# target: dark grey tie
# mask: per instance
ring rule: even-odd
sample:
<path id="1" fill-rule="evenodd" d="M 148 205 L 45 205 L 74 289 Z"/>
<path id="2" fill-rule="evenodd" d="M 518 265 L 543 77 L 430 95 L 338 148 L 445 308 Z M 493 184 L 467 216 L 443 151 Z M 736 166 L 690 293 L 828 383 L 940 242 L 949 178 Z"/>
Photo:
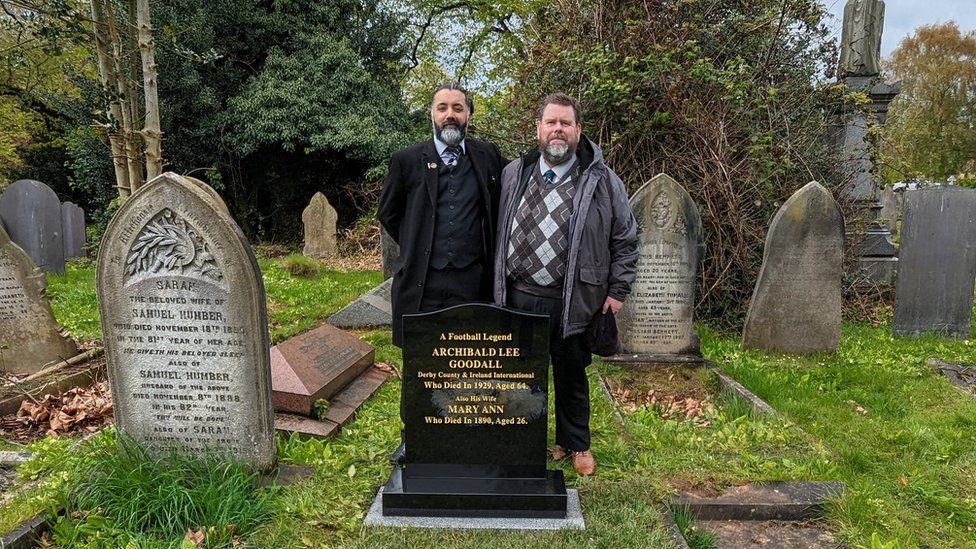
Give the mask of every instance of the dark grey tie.
<path id="1" fill-rule="evenodd" d="M 555 173 L 554 170 L 550 169 L 544 173 L 544 180 L 547 185 L 548 185 L 552 184 L 555 177 Z"/>
<path id="2" fill-rule="evenodd" d="M 456 166 L 457 163 L 462 151 L 461 151 L 460 147 L 454 146 L 452 147 L 450 146 L 445 149 L 444 156 L 445 164 L 449 166 Z"/>

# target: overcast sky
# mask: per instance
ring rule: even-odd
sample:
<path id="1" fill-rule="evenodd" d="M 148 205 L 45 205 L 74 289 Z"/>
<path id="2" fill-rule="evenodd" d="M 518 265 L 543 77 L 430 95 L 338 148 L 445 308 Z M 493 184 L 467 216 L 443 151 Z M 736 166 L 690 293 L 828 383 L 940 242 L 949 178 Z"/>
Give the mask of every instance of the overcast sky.
<path id="1" fill-rule="evenodd" d="M 973 0 L 886 0 L 884 28 L 882 36 L 882 56 L 888 57 L 897 46 L 901 39 L 912 34 L 917 26 L 924 24 L 942 23 L 951 20 L 955 21 L 963 32 L 976 29 L 976 4 Z M 847 0 L 822 0 L 834 16 L 832 24 L 839 42 L 844 8 Z"/>

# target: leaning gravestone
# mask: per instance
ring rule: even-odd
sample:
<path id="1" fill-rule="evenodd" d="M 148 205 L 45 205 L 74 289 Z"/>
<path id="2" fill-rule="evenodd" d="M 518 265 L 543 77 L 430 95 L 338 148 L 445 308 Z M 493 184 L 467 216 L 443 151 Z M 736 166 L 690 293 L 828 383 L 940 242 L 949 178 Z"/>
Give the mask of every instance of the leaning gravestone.
<path id="1" fill-rule="evenodd" d="M 800 353 L 833 352 L 837 350 L 841 321 L 841 285 L 844 238 L 844 220 L 840 208 L 828 190 L 817 182 L 811 182 L 793 194 L 775 215 L 766 238 L 763 262 L 747 315 L 743 335 L 742 347 Z"/>
<path id="2" fill-rule="evenodd" d="M 901 234 L 900 267 L 897 282 L 893 332 L 898 335 L 914 336 L 926 332 L 935 332 L 949 337 L 968 338 L 970 333 L 974 286 L 976 275 L 976 190 L 953 186 L 936 186 L 905 193 L 905 209 Z"/>
<path id="3" fill-rule="evenodd" d="M 364 294 L 348 305 L 328 318 L 328 323 L 340 328 L 357 328 L 390 326 L 392 322 L 392 312 L 391 295 L 392 279 L 387 279 L 381 284 Z"/>
<path id="4" fill-rule="evenodd" d="M 403 394 L 401 407 L 406 455 L 403 469 L 395 468 L 380 494 L 383 516 L 565 518 L 567 514 L 567 493 L 561 471 L 546 471 L 548 352 L 548 322 L 547 317 L 510 311 L 491 305 L 473 304 L 404 317 Z"/>
<path id="5" fill-rule="evenodd" d="M 86 240 L 85 227 L 85 215 L 84 210 L 75 204 L 70 202 L 65 202 L 61 204 L 62 222 L 62 238 L 64 254 L 65 259 L 68 259 L 85 256 L 85 252 L 84 248 Z"/>
<path id="6" fill-rule="evenodd" d="M 106 230 L 97 265 L 97 291 L 109 373 L 118 426 L 157 455 L 165 455 L 172 449 L 187 452 L 212 452 L 238 459 L 261 471 L 274 467 L 276 457 L 272 410 L 268 330 L 263 283 L 256 259 L 242 232 L 212 192 L 205 191 L 203 183 L 165 172 L 132 195 L 117 212 Z"/>
<path id="7" fill-rule="evenodd" d="M 272 397 L 275 410 L 311 416 L 317 401 L 321 399 L 330 399 L 371 366 L 374 362 L 374 348 L 356 337 L 332 326 L 325 324 L 287 340 L 271 348 Z"/>
<path id="8" fill-rule="evenodd" d="M 64 271 L 65 260 L 62 237 L 62 216 L 61 203 L 54 191 L 42 182 L 31 180 L 20 180 L 7 187 L 0 199 L 0 222 L 5 228 L 11 240 L 23 249 L 44 272 L 60 273 Z"/>
<path id="9" fill-rule="evenodd" d="M 336 233 L 337 213 L 322 193 L 316 192 L 302 214 L 302 219 L 304 227 L 304 244 L 303 256 L 321 259 L 327 259 L 333 257 L 336 253 L 337 248 L 336 239 Z"/>
<path id="10" fill-rule="evenodd" d="M 659 174 L 635 192 L 629 201 L 638 223 L 639 253 L 636 279 L 626 302 L 617 319 L 621 352 L 610 360 L 625 362 L 667 362 L 700 360 L 698 337 L 693 327 L 694 295 L 697 268 L 704 255 L 701 220 L 695 203 L 683 187 L 666 174 Z"/>
<path id="11" fill-rule="evenodd" d="M 73 341 L 65 337 L 55 319 L 45 294 L 46 278 L 44 274 L 21 248 L 11 241 L 6 232 L 0 226 L 0 371 L 22 374 L 30 374 L 40 371 L 47 364 L 72 357 L 78 352 Z"/>

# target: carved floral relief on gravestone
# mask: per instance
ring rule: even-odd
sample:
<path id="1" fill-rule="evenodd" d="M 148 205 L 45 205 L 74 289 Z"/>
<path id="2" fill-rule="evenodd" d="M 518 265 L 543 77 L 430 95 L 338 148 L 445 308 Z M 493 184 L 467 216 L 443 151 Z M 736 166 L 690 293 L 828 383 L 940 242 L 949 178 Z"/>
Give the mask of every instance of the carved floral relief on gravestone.
<path id="1" fill-rule="evenodd" d="M 937 186 L 925 189 L 907 192 L 905 196 L 905 208 L 899 251 L 900 267 L 897 281 L 893 331 L 897 335 L 915 336 L 927 332 L 965 339 L 970 336 L 974 285 L 976 277 L 976 190 L 953 186 Z"/>
<path id="2" fill-rule="evenodd" d="M 742 348 L 754 348 L 799 353 L 832 352 L 837 351 L 841 322 L 841 286 L 844 233 L 843 214 L 828 190 L 817 182 L 811 182 L 792 195 L 775 215 L 767 235 L 762 266 L 748 311 L 743 334 Z"/>
<path id="3" fill-rule="evenodd" d="M 98 258 L 97 283 L 99 306 L 118 427 L 160 456 L 171 450 L 221 453 L 243 461 L 263 471 L 275 464 L 268 333 L 263 282 L 253 253 L 243 234 L 212 191 L 207 191 L 202 183 L 167 172 L 143 187 L 126 201 L 108 226 Z"/>
<path id="4" fill-rule="evenodd" d="M 0 222 L 6 230 L 9 238 L 24 250 L 39 268 L 46 272 L 60 273 L 64 271 L 65 260 L 62 236 L 62 218 L 61 203 L 54 191 L 42 182 L 31 180 L 19 180 L 6 188 L 0 198 Z"/>
<path id="5" fill-rule="evenodd" d="M 321 259 L 327 259 L 334 256 L 337 250 L 336 235 L 337 212 L 322 193 L 316 192 L 302 214 L 302 219 L 304 227 L 304 237 L 305 245 L 303 249 L 303 256 Z"/>
<path id="6" fill-rule="evenodd" d="M 697 268 L 704 254 L 701 221 L 696 205 L 683 187 L 666 174 L 660 174 L 640 188 L 629 200 L 638 223 L 639 253 L 636 279 L 623 308 L 617 318 L 621 348 L 621 359 L 627 355 L 639 355 L 635 360 L 643 358 L 665 359 L 669 355 L 698 355 L 699 342 L 693 323 L 695 285 Z"/>
<path id="7" fill-rule="evenodd" d="M 22 249 L 11 241 L 4 229 L 0 226 L 0 370 L 20 374 L 31 374 L 39 371 L 47 364 L 73 357 L 78 352 L 74 342 L 63 335 L 61 327 L 57 324 L 45 293 L 47 283 L 45 275 Z"/>

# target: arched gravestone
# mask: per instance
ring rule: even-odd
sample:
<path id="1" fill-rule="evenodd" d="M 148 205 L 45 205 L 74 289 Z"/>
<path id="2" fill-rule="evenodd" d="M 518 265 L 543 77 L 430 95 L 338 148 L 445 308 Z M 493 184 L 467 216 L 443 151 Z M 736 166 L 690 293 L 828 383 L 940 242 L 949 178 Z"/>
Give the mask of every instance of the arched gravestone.
<path id="1" fill-rule="evenodd" d="M 3 371 L 27 375 L 39 371 L 47 364 L 74 356 L 78 352 L 74 342 L 62 335 L 45 294 L 46 278 L 44 274 L 21 248 L 11 241 L 6 232 L 0 226 L 0 367 Z"/>
<path id="2" fill-rule="evenodd" d="M 685 189 L 668 175 L 660 173 L 635 192 L 629 201 L 638 223 L 639 253 L 636 279 L 617 319 L 621 352 L 612 359 L 616 361 L 642 362 L 699 360 L 699 340 L 694 328 L 694 294 L 697 268 L 704 254 L 701 221 L 696 205 Z"/>
<path id="3" fill-rule="evenodd" d="M 62 240 L 65 260 L 78 257 L 83 257 L 85 254 L 84 246 L 86 241 L 85 226 L 85 215 L 84 210 L 75 204 L 70 202 L 65 202 L 61 204 L 62 224 Z"/>
<path id="4" fill-rule="evenodd" d="M 953 186 L 937 186 L 905 193 L 905 210 L 901 234 L 900 263 L 896 291 L 893 331 L 896 335 L 916 336 L 926 332 L 938 333 L 944 336 L 966 339 L 970 336 L 974 285 L 976 274 L 976 190 Z"/>
<path id="5" fill-rule="evenodd" d="M 811 182 L 793 194 L 775 215 L 766 238 L 763 262 L 747 315 L 743 335 L 742 347 L 798 353 L 833 352 L 837 350 L 841 323 L 841 285 L 844 238 L 844 221 L 841 209 L 828 190 L 817 182 Z"/>
<path id="6" fill-rule="evenodd" d="M 337 213 L 322 193 L 316 192 L 309 204 L 303 211 L 302 218 L 304 229 L 304 242 L 303 255 L 310 258 L 325 259 L 333 257 L 337 252 L 336 233 Z"/>
<path id="7" fill-rule="evenodd" d="M 64 270 L 65 258 L 63 248 L 61 203 L 54 191 L 43 183 L 33 180 L 20 180 L 7 187 L 0 199 L 0 219 L 11 240 L 20 246 L 43 271 L 61 274 Z"/>
<path id="8" fill-rule="evenodd" d="M 119 428 L 147 446 L 155 455 L 165 455 L 171 447 L 182 451 L 223 453 L 264 471 L 275 465 L 269 348 L 265 296 L 261 274 L 248 242 L 215 193 L 201 182 L 167 172 L 138 190 L 123 205 L 108 225 L 98 259 L 96 280 L 109 375 Z"/>

